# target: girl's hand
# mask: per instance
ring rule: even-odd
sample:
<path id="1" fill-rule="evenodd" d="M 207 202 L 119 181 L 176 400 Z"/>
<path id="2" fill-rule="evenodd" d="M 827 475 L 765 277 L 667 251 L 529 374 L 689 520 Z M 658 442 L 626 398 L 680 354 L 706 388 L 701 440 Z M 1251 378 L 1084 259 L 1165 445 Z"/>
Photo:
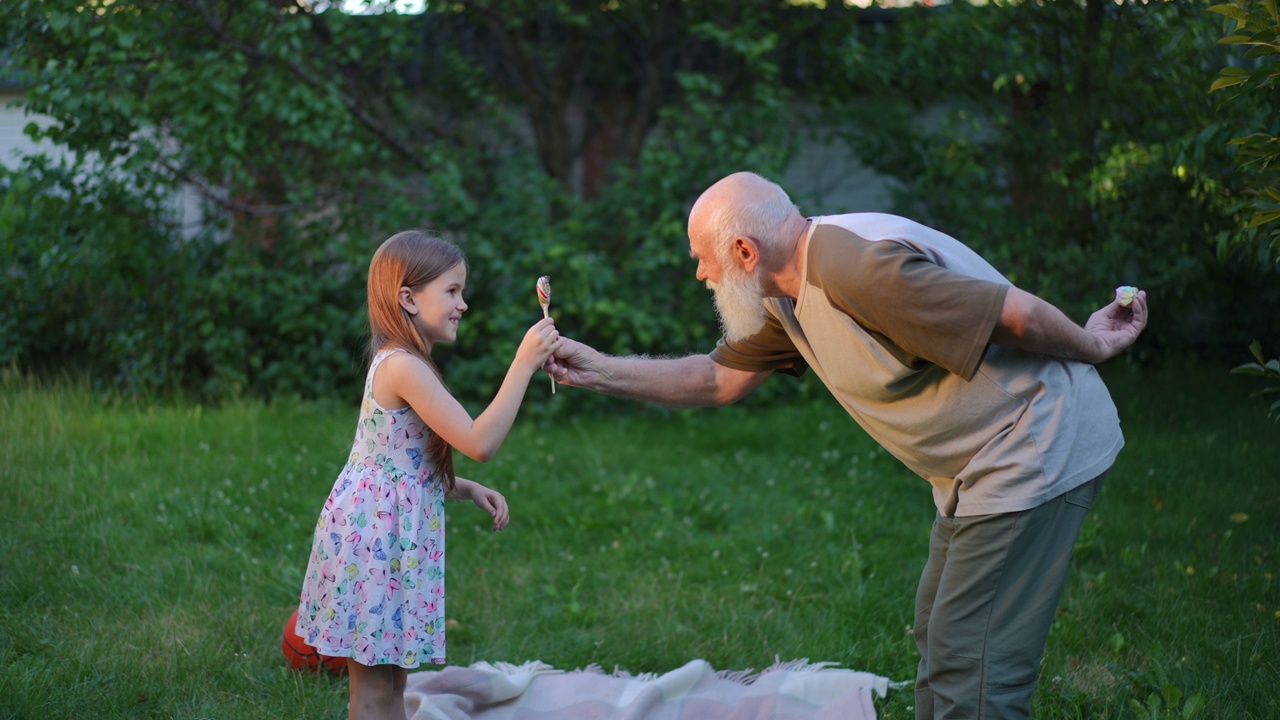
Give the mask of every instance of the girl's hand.
<path id="1" fill-rule="evenodd" d="M 473 481 L 462 478 L 456 478 L 455 492 L 453 496 L 459 499 L 468 499 L 494 519 L 493 531 L 500 532 L 505 528 L 509 521 L 509 510 L 504 496 L 498 492 Z"/>
<path id="2" fill-rule="evenodd" d="M 515 363 L 528 370 L 530 376 L 538 370 L 560 345 L 560 337 L 552 318 L 545 318 L 529 328 L 516 354 Z"/>

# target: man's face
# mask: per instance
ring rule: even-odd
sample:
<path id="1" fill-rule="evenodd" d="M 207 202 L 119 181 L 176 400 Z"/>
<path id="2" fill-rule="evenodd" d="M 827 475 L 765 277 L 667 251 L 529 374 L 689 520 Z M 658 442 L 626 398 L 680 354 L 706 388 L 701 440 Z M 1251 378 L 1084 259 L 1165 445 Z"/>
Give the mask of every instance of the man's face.
<path id="1" fill-rule="evenodd" d="M 731 342 L 745 339 L 759 332 L 765 326 L 766 312 L 763 304 L 764 292 L 759 272 L 749 274 L 733 265 L 725 265 L 720 268 L 721 281 L 706 280 L 706 285 L 713 293 L 715 307 L 725 339 Z"/>
<path id="2" fill-rule="evenodd" d="M 764 326 L 766 314 L 762 301 L 764 297 L 762 281 L 758 273 L 750 274 L 730 261 L 723 262 L 712 241 L 702 229 L 701 223 L 695 222 L 691 215 L 690 229 L 690 255 L 697 263 L 696 278 L 704 283 L 713 292 L 715 308 L 725 339 L 732 342 L 744 339 L 758 333 Z"/>
<path id="3" fill-rule="evenodd" d="M 721 274 L 721 268 L 717 254 L 711 244 L 699 234 L 693 233 L 691 224 L 690 241 L 690 256 L 698 264 L 694 275 L 700 282 L 713 283 L 718 282 Z"/>

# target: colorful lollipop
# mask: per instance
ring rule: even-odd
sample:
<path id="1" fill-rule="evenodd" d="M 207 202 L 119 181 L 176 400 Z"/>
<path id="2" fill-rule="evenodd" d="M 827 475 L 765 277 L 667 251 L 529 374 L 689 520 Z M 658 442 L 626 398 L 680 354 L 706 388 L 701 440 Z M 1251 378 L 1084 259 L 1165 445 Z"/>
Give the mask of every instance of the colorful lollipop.
<path id="1" fill-rule="evenodd" d="M 542 276 L 537 279 L 536 288 L 539 302 L 544 312 L 544 317 L 548 316 L 547 315 L 551 292 L 550 287 L 550 276 Z"/>
<path id="2" fill-rule="evenodd" d="M 1138 292 L 1138 288 L 1131 286 L 1120 286 L 1115 289 L 1117 302 L 1122 306 L 1126 307 L 1130 305 Z"/>
<path id="3" fill-rule="evenodd" d="M 550 280 L 550 276 L 545 275 L 538 278 L 536 285 L 537 296 L 545 318 L 549 316 L 549 304 L 551 295 Z M 553 395 L 556 392 L 554 376 L 550 376 Z"/>

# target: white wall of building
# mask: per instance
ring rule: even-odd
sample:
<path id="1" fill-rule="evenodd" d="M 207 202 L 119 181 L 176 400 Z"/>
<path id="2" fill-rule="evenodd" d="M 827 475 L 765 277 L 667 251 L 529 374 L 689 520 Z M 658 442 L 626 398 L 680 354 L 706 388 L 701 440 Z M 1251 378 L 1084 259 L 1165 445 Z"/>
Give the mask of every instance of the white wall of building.
<path id="1" fill-rule="evenodd" d="M 0 90 L 0 165 L 10 169 L 18 169 L 23 156 L 39 153 L 58 159 L 65 156 L 66 152 L 62 147 L 47 141 L 33 142 L 24 129 L 33 122 L 41 126 L 47 126 L 50 122 L 49 117 L 28 113 L 21 103 L 23 96 L 21 92 L 10 90 Z M 187 189 L 178 193 L 169 204 L 169 210 L 175 221 L 179 222 L 183 235 L 189 237 L 199 231 L 202 214 L 199 195 L 192 189 Z"/>
<path id="2" fill-rule="evenodd" d="M 37 147 L 24 133 L 24 128 L 31 122 L 41 122 L 41 117 L 28 115 L 21 105 L 22 93 L 10 90 L 0 90 L 0 165 L 13 169 L 18 165 L 17 153 L 29 154 L 38 149 L 55 154 L 57 149 L 49 143 L 43 143 Z"/>

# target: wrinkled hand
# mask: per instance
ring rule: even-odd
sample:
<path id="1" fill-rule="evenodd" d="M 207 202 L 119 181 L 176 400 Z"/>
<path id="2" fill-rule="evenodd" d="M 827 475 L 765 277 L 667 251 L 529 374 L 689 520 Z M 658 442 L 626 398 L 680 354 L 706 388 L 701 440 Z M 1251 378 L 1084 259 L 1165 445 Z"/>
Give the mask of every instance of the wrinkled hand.
<path id="1" fill-rule="evenodd" d="M 1121 305 L 1118 299 L 1092 314 L 1083 328 L 1097 340 L 1107 359 L 1132 346 L 1146 326 L 1148 319 L 1148 311 L 1145 291 L 1139 290 L 1128 307 Z"/>
<path id="2" fill-rule="evenodd" d="M 586 345 L 562 336 L 558 346 L 543 365 L 543 369 L 547 372 L 560 384 L 572 386 L 589 386 L 592 379 L 601 375 L 600 362 L 603 356 L 597 351 Z"/>

